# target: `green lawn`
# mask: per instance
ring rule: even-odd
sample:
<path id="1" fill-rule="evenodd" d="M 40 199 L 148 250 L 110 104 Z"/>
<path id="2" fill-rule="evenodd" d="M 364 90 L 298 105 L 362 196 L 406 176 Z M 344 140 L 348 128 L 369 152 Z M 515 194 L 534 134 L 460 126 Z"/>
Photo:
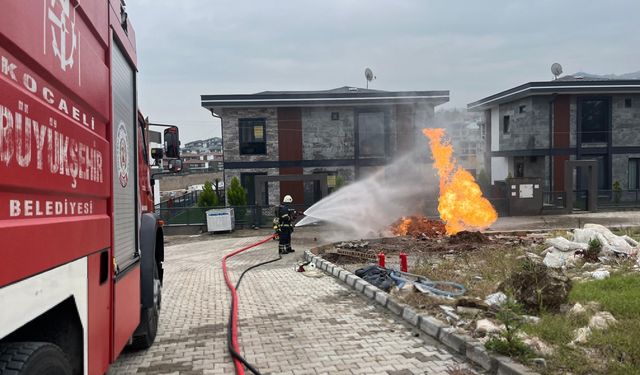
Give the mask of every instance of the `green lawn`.
<path id="1" fill-rule="evenodd" d="M 593 314 L 590 310 L 586 315 L 575 317 L 556 314 L 544 314 L 540 323 L 536 325 L 528 325 L 523 328 L 528 334 L 537 336 L 556 347 L 554 355 L 548 359 L 549 369 L 548 374 L 563 374 L 569 372 L 576 374 L 640 374 L 640 274 L 614 274 L 609 279 L 584 282 L 575 284 L 568 299 L 573 303 L 578 302 L 586 306 L 589 301 L 600 303 L 600 310 L 611 312 L 618 321 L 615 325 L 603 331 L 594 330 L 588 342 L 576 348 L 566 346 L 573 338 L 574 329 L 588 325 L 589 317 Z"/>

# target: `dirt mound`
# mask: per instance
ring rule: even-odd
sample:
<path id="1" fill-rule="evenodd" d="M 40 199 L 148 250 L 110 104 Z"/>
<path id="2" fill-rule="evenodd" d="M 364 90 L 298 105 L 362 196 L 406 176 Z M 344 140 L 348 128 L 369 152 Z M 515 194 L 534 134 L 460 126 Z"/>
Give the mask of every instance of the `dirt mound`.
<path id="1" fill-rule="evenodd" d="M 485 235 L 480 232 L 461 231 L 451 236 L 448 241 L 450 244 L 473 243 L 485 243 L 490 241 Z"/>
<path id="2" fill-rule="evenodd" d="M 446 232 L 445 227 L 443 222 L 439 220 L 432 220 L 425 217 L 417 216 L 412 216 L 410 217 L 403 217 L 392 224 L 392 232 L 397 235 L 407 235 L 412 236 L 415 238 L 434 238 L 443 236 Z"/>

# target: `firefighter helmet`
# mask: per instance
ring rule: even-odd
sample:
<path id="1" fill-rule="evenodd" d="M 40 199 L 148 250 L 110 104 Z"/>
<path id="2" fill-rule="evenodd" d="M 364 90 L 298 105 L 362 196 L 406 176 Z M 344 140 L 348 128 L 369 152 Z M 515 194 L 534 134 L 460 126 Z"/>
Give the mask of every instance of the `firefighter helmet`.
<path id="1" fill-rule="evenodd" d="M 283 203 L 291 203 L 293 202 L 293 198 L 289 195 L 285 195 L 285 197 L 283 199 Z"/>

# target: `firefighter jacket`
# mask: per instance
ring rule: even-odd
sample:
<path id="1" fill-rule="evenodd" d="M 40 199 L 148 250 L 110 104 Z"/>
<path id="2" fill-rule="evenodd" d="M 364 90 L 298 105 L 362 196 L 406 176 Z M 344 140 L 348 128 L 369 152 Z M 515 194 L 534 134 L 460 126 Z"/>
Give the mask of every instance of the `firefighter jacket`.
<path id="1" fill-rule="evenodd" d="M 289 232 L 287 233 L 293 232 L 293 222 L 295 214 L 295 210 L 290 209 L 285 205 L 280 205 L 276 210 L 276 216 L 274 219 L 274 229 L 276 233 Z"/>

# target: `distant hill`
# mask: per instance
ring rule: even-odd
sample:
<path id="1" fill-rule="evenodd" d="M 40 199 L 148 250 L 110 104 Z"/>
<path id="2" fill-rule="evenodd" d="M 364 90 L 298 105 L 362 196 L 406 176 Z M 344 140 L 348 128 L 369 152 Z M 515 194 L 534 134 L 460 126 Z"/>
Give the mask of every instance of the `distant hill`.
<path id="1" fill-rule="evenodd" d="M 571 75 L 574 77 L 578 77 L 580 76 L 586 79 L 605 79 L 628 80 L 640 80 L 640 71 L 635 71 L 637 72 L 625 73 L 620 75 L 612 74 L 599 75 L 583 72 L 578 72 Z"/>

